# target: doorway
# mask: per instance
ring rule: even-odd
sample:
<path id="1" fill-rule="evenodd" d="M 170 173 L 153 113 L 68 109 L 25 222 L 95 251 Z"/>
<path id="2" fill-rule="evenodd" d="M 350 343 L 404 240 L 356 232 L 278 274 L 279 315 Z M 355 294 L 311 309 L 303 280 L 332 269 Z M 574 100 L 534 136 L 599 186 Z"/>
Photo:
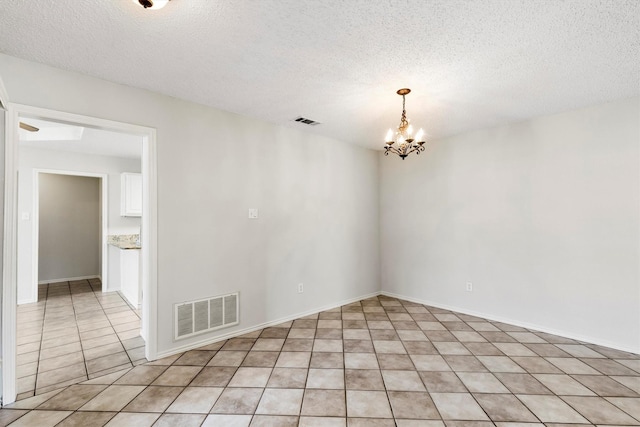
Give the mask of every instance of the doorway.
<path id="1" fill-rule="evenodd" d="M 148 360 L 154 360 L 157 351 L 156 342 L 156 257 L 156 213 L 154 209 L 156 198 L 155 159 L 155 133 L 153 129 L 122 123 L 25 106 L 13 104 L 9 104 L 7 127 L 5 134 L 6 172 L 5 222 L 6 228 L 4 243 L 5 278 L 3 289 L 3 389 L 3 404 L 14 402 L 17 394 L 16 383 L 16 347 L 17 343 L 16 328 L 16 306 L 18 294 L 17 284 L 20 260 L 18 227 L 23 219 L 22 212 L 19 208 L 18 187 L 21 177 L 18 172 L 20 161 L 20 150 L 18 134 L 19 123 L 29 120 L 36 121 L 41 120 L 93 130 L 134 135 L 142 141 L 141 171 L 143 190 L 143 198 L 142 203 L 144 212 L 138 233 L 141 237 L 140 264 L 140 273 L 143 297 L 141 331 L 146 343 L 144 354 Z M 97 286 L 96 278 L 79 279 L 86 283 L 69 282 L 94 292 L 98 300 L 103 297 L 103 291 L 109 292 L 109 282 Z M 101 307 L 114 313 L 121 303 L 105 293 L 104 298 L 108 296 L 111 300 Z M 111 281 L 108 276 L 114 276 L 108 269 L 101 274 L 101 279 Z M 101 249 L 103 259 L 107 250 L 103 242 Z M 53 287 L 55 293 L 61 286 Z M 126 313 L 121 320 L 126 322 Z M 107 236 L 102 232 L 105 241 Z M 101 181 L 106 184 L 107 179 Z M 118 208 L 114 205 L 111 209 Z"/>

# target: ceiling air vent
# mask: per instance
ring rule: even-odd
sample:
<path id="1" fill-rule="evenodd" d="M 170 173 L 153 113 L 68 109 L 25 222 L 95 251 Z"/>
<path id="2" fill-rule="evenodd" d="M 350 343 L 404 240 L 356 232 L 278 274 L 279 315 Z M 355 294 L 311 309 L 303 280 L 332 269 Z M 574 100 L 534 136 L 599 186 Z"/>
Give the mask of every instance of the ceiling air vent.
<path id="1" fill-rule="evenodd" d="M 299 117 L 293 120 L 296 122 L 297 122 L 312 126 L 318 125 L 322 123 L 313 120 L 302 117 Z"/>

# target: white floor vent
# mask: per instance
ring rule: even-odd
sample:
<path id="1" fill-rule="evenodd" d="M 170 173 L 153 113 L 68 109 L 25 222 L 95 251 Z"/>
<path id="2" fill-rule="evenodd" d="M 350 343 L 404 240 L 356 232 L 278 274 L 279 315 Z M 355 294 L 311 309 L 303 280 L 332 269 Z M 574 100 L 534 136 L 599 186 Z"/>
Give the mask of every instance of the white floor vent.
<path id="1" fill-rule="evenodd" d="M 189 302 L 174 305 L 175 321 L 175 339 L 180 339 L 222 328 L 233 326 L 239 324 L 239 293 L 235 293 Z"/>

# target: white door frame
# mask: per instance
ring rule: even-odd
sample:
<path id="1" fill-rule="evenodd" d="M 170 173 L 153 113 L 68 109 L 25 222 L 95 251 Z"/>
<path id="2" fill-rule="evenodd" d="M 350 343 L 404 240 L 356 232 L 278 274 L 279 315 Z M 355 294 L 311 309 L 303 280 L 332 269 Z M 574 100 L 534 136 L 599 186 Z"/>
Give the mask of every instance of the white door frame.
<path id="1" fill-rule="evenodd" d="M 76 171 L 47 169 L 33 169 L 33 205 L 32 228 L 32 267 L 33 291 L 37 302 L 39 280 L 38 276 L 39 266 L 39 218 L 40 214 L 39 207 L 39 175 L 43 173 L 48 174 L 86 177 L 101 178 L 101 229 L 100 233 L 101 263 L 101 270 L 102 292 L 106 292 L 106 286 L 103 285 L 108 283 L 108 247 L 107 243 L 108 227 L 108 174 Z"/>
<path id="2" fill-rule="evenodd" d="M 16 280 L 17 272 L 17 183 L 18 159 L 18 128 L 20 115 L 75 124 L 100 129 L 139 135 L 143 138 L 142 157 L 143 195 L 142 239 L 141 243 L 143 304 L 142 315 L 142 335 L 146 342 L 145 355 L 148 360 L 156 360 L 157 354 L 157 181 L 156 130 L 152 128 L 58 111 L 7 102 L 3 98 L 3 104 L 7 105 L 5 133 L 5 225 L 4 231 L 2 321 L 2 388 L 3 404 L 14 403 L 16 396 L 16 340 L 17 284 Z"/>

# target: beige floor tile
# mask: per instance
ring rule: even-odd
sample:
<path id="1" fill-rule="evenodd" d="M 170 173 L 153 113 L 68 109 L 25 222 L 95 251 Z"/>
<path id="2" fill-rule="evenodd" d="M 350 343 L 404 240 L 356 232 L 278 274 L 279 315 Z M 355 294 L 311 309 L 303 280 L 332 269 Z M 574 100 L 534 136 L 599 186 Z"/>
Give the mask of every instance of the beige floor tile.
<path id="1" fill-rule="evenodd" d="M 140 365 L 142 366 L 137 366 L 122 375 L 114 381 L 115 384 L 124 385 L 149 385 L 165 371 L 168 368 L 164 366 L 150 366 Z"/>
<path id="2" fill-rule="evenodd" d="M 444 422 L 440 421 L 427 421 L 423 420 L 403 419 L 396 419 L 396 426 L 399 427 L 445 427 Z M 528 425 L 526 426 L 503 426 L 506 427 L 538 427 L 534 425 Z M 540 427 L 544 427 L 541 423 Z M 489 425 L 488 427 L 494 427 Z"/>
<path id="3" fill-rule="evenodd" d="M 84 360 L 82 352 L 76 352 L 58 356 L 53 358 L 45 359 L 40 361 L 38 369 L 39 373 L 41 373 L 55 369 L 62 368 L 68 366 L 79 364 L 84 362 Z"/>
<path id="4" fill-rule="evenodd" d="M 311 356 L 311 360 L 309 366 L 311 368 L 344 368 L 344 360 L 343 353 L 336 353 L 314 352 Z"/>
<path id="5" fill-rule="evenodd" d="M 379 369 L 378 361 L 375 353 L 345 353 L 344 358 L 345 368 L 350 369 Z"/>
<path id="6" fill-rule="evenodd" d="M 173 403 L 167 408 L 166 412 L 173 413 L 198 413 L 205 414 L 209 413 L 214 404 L 221 394 L 224 388 L 218 387 L 186 387 L 183 391 Z"/>
<path id="7" fill-rule="evenodd" d="M 431 393 L 445 393 L 466 392 L 467 390 L 456 374 L 452 372 L 429 372 L 425 371 L 420 373 L 420 376 L 427 389 Z"/>
<path id="8" fill-rule="evenodd" d="M 552 422 L 561 423 L 587 423 L 586 419 L 559 398 L 555 396 L 529 395 L 516 395 L 542 422 L 548 423 Z"/>
<path id="9" fill-rule="evenodd" d="M 442 356 L 438 355 L 409 355 L 412 361 L 418 371 L 451 371 L 451 369 Z"/>
<path id="10" fill-rule="evenodd" d="M 9 405 L 4 406 L 4 408 L 15 409 L 34 409 L 46 401 L 64 390 L 61 389 L 59 390 L 55 390 L 35 396 L 21 400 L 20 400 Z"/>
<path id="11" fill-rule="evenodd" d="M 575 357 L 594 358 L 604 358 L 605 356 L 583 345 L 575 344 L 556 344 L 557 347 Z"/>
<path id="12" fill-rule="evenodd" d="M 274 368 L 267 384 L 267 387 L 274 388 L 303 388 L 305 387 L 308 370 L 305 368 L 279 368 Z"/>
<path id="13" fill-rule="evenodd" d="M 37 361 L 35 362 L 22 364 L 17 366 L 16 373 L 16 378 L 20 378 L 32 376 L 36 375 L 38 368 L 39 365 Z"/>
<path id="14" fill-rule="evenodd" d="M 590 358 L 582 358 L 581 360 L 588 365 L 600 372 L 606 375 L 638 375 L 638 372 L 624 365 L 629 363 L 631 366 L 635 366 L 630 362 L 640 362 L 640 360 L 622 360 L 622 364 L 617 362 L 613 360 L 606 359 Z"/>
<path id="15" fill-rule="evenodd" d="M 308 368 L 310 363 L 311 353 L 305 351 L 293 352 L 286 352 L 284 351 L 280 353 L 275 366 L 281 368 Z"/>
<path id="16" fill-rule="evenodd" d="M 268 415 L 255 415 L 252 420 L 250 426 L 253 427 L 298 427 L 298 416 Z"/>
<path id="17" fill-rule="evenodd" d="M 251 348 L 251 350 L 256 351 L 280 351 L 283 345 L 284 345 L 285 339 L 267 338 L 259 338 Z"/>
<path id="18" fill-rule="evenodd" d="M 452 370 L 458 372 L 486 372 L 487 370 L 484 366 L 475 356 L 469 355 L 468 356 L 462 355 L 444 355 L 443 357 Z"/>
<path id="19" fill-rule="evenodd" d="M 583 362 L 577 359 L 572 358 L 556 357 L 546 357 L 547 360 L 565 373 L 571 375 L 597 375 L 600 373 Z"/>
<path id="20" fill-rule="evenodd" d="M 0 426 L 6 426 L 8 425 L 28 412 L 28 410 L 12 409 L 0 409 Z"/>
<path id="21" fill-rule="evenodd" d="M 619 398 L 611 397 L 606 399 L 607 400 L 633 417 L 640 422 L 640 398 Z"/>
<path id="22" fill-rule="evenodd" d="M 487 416 L 483 410 L 476 402 L 472 395 L 468 393 L 432 393 L 431 396 L 442 418 L 446 420 L 488 420 Z"/>
<path id="23" fill-rule="evenodd" d="M 111 335 L 107 335 L 85 340 L 82 341 L 82 347 L 84 351 L 97 347 L 104 346 L 110 344 L 119 343 L 119 339 L 117 335 L 113 334 L 109 334 Z"/>
<path id="24" fill-rule="evenodd" d="M 93 379 L 112 374 L 113 373 L 121 372 L 123 370 L 127 369 L 127 370 L 133 367 L 131 363 L 128 362 L 122 365 L 116 366 L 92 373 L 89 373 L 88 377 L 89 379 Z"/>
<path id="25" fill-rule="evenodd" d="M 386 392 L 381 391 L 369 391 L 347 390 L 346 394 L 347 404 L 347 417 L 379 418 L 392 418 L 392 414 Z"/>
<path id="26" fill-rule="evenodd" d="M 265 387 L 272 372 L 272 368 L 261 368 L 239 367 L 229 383 L 227 387 Z"/>
<path id="27" fill-rule="evenodd" d="M 309 369 L 306 386 L 307 389 L 345 389 L 344 376 L 344 370 L 340 369 Z"/>
<path id="28" fill-rule="evenodd" d="M 195 386 L 200 386 L 223 387 L 227 386 L 229 382 L 236 372 L 236 367 L 204 367 L 193 380 L 190 385 Z"/>
<path id="29" fill-rule="evenodd" d="M 437 349 L 440 354 L 445 355 L 469 355 L 471 354 L 467 348 L 463 344 L 459 342 L 434 342 L 433 344 Z"/>
<path id="30" fill-rule="evenodd" d="M 252 415 L 224 415 L 212 414 L 207 417 L 201 427 L 216 427 L 220 426 L 231 427 L 248 427 L 252 419 Z"/>
<path id="31" fill-rule="evenodd" d="M 376 353 L 404 354 L 406 354 L 406 350 L 401 341 L 394 341 L 374 340 L 373 343 Z"/>
<path id="32" fill-rule="evenodd" d="M 236 366 L 236 367 L 241 365 L 248 352 L 246 351 L 223 351 L 218 352 L 210 361 L 206 366 Z"/>
<path id="33" fill-rule="evenodd" d="M 142 413 L 130 413 L 120 412 L 105 425 L 107 427 L 149 427 L 153 425 L 158 418 L 159 418 L 160 414 Z"/>
<path id="34" fill-rule="evenodd" d="M 200 427 L 205 419 L 206 415 L 192 414 L 166 414 L 161 415 L 153 426 L 156 427 Z"/>
<path id="35" fill-rule="evenodd" d="M 509 393 L 509 391 L 492 373 L 481 373 L 459 372 L 457 375 L 471 393 Z"/>
<path id="36" fill-rule="evenodd" d="M 596 396 L 593 392 L 568 375 L 560 374 L 534 374 L 533 376 L 545 386 L 554 393 L 558 395 L 571 395 Z"/>
<path id="37" fill-rule="evenodd" d="M 88 374 L 91 374 L 109 369 L 109 368 L 118 367 L 124 364 L 130 363 L 130 360 L 126 352 L 122 351 L 123 352 L 108 355 L 97 358 L 90 360 L 86 360 L 86 365 Z"/>
<path id="38" fill-rule="evenodd" d="M 40 410 L 69 410 L 74 411 L 78 409 L 101 392 L 108 386 L 105 385 L 72 385 L 37 407 Z"/>
<path id="39" fill-rule="evenodd" d="M 575 375 L 572 377 L 600 396 L 609 397 L 639 397 L 638 393 L 622 385 L 608 377 L 600 375 Z"/>
<path id="40" fill-rule="evenodd" d="M 51 358 L 57 357 L 82 351 L 82 347 L 79 341 L 74 343 L 63 345 L 42 350 L 40 354 L 40 359 L 45 360 Z"/>
<path id="41" fill-rule="evenodd" d="M 60 368 L 49 370 L 38 375 L 36 383 L 36 388 L 38 389 L 47 387 L 57 383 L 61 383 L 76 378 L 78 378 L 84 375 L 86 380 L 86 372 L 84 362 L 81 362 Z"/>
<path id="42" fill-rule="evenodd" d="M 36 387 L 35 394 L 37 395 L 62 388 L 85 381 L 87 379 L 84 375 L 83 377 L 74 378 L 53 384 L 48 386 L 42 387 Z"/>
<path id="43" fill-rule="evenodd" d="M 640 422 L 634 419 L 617 407 L 603 398 L 599 397 L 567 396 L 563 396 L 562 399 L 589 421 L 594 424 L 633 425 Z"/>
<path id="44" fill-rule="evenodd" d="M 164 412 L 167 408 L 178 396 L 183 391 L 183 387 L 157 386 L 149 386 L 130 402 L 123 410 L 126 412 Z"/>
<path id="45" fill-rule="evenodd" d="M 313 352 L 327 352 L 331 353 L 338 352 L 343 352 L 343 340 L 319 339 L 314 340 Z"/>
<path id="46" fill-rule="evenodd" d="M 80 340 L 79 334 L 77 332 L 73 332 L 66 335 L 60 337 L 44 340 L 41 343 L 41 348 L 46 349 L 60 346 L 61 345 L 69 344 L 75 342 L 79 342 Z M 65 330 L 67 327 L 65 325 Z"/>
<path id="47" fill-rule="evenodd" d="M 37 351 L 40 349 L 40 342 L 33 342 L 26 344 L 19 345 L 18 344 L 16 353 L 18 357 L 22 354 Z"/>
<path id="48" fill-rule="evenodd" d="M 271 389 L 267 388 L 264 392 L 256 410 L 256 414 L 285 415 L 299 415 L 302 402 L 303 394 L 304 390 L 300 389 Z"/>
<path id="49" fill-rule="evenodd" d="M 84 350 L 84 356 L 86 360 L 92 360 L 101 357 L 105 356 L 110 355 L 124 351 L 124 348 L 119 341 L 101 346 L 93 347 Z"/>
<path id="50" fill-rule="evenodd" d="M 222 414 L 242 414 L 249 415 L 254 413 L 261 398 L 263 391 L 261 388 L 227 388 L 222 393 L 211 410 L 211 413 Z"/>
<path id="51" fill-rule="evenodd" d="M 386 389 L 390 391 L 426 391 L 425 387 L 420 377 L 416 371 L 390 370 L 382 370 L 382 375 Z"/>
<path id="52" fill-rule="evenodd" d="M 30 391 L 34 391 L 36 386 L 36 374 L 28 376 L 21 377 L 17 377 L 16 382 L 16 392 L 19 394 L 24 393 Z"/>
<path id="53" fill-rule="evenodd" d="M 204 368 L 187 366 L 171 366 L 154 381 L 151 385 L 174 386 L 187 386 L 193 378 Z"/>
<path id="54" fill-rule="evenodd" d="M 422 420 L 440 419 L 439 413 L 436 409 L 434 404 L 428 393 L 424 392 L 406 392 L 390 391 L 388 395 L 391 406 L 395 418 L 418 418 Z"/>
<path id="55" fill-rule="evenodd" d="M 112 418 L 116 415 L 116 412 L 76 412 L 63 420 L 57 427 L 102 427 Z"/>
<path id="56" fill-rule="evenodd" d="M 16 421 L 11 424 L 12 427 L 50 427 L 54 426 L 71 414 L 71 411 L 46 411 L 34 410 L 24 415 Z"/>
<path id="57" fill-rule="evenodd" d="M 111 385 L 95 397 L 80 408 L 81 411 L 120 411 L 132 400 L 146 388 L 142 386 Z"/>
<path id="58" fill-rule="evenodd" d="M 16 357 L 16 366 L 20 366 L 24 364 L 28 364 L 36 362 L 40 359 L 40 352 L 38 351 L 32 351 L 34 352 L 24 353 Z"/>
<path id="59" fill-rule="evenodd" d="M 342 390 L 305 390 L 303 400 L 301 415 L 314 416 L 344 417 L 346 415 L 345 396 L 345 392 Z"/>
<path id="60" fill-rule="evenodd" d="M 477 357 L 489 371 L 496 373 L 498 372 L 505 373 L 524 373 L 525 371 L 517 364 L 513 360 L 508 357 L 504 356 L 477 356 Z"/>
<path id="61" fill-rule="evenodd" d="M 493 421 L 514 422 L 534 422 L 538 421 L 536 417 L 514 396 L 510 394 L 476 394 L 475 398 L 477 401 Z"/>
<path id="62" fill-rule="evenodd" d="M 174 362 L 174 366 L 184 365 L 185 366 L 205 366 L 212 358 L 216 352 L 214 351 L 210 351 L 192 350 L 184 353 L 179 359 Z"/>
<path id="63" fill-rule="evenodd" d="M 346 389 L 353 390 L 385 390 L 383 380 L 379 370 L 367 369 L 368 370 L 358 369 L 347 369 L 345 372 L 345 383 Z"/>
<path id="64" fill-rule="evenodd" d="M 347 427 L 346 418 L 332 417 L 303 417 L 305 416 L 299 418 L 299 427 Z"/>

